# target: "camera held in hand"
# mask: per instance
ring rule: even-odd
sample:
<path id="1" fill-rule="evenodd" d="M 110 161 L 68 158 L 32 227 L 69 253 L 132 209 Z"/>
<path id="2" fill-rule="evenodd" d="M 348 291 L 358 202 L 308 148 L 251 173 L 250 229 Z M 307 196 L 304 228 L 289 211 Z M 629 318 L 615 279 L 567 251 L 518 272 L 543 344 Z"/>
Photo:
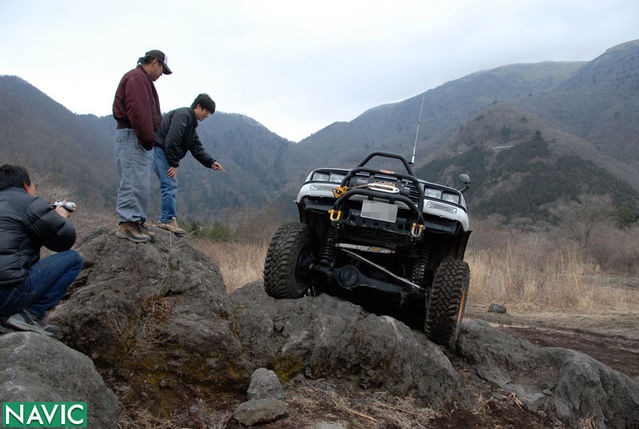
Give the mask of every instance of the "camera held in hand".
<path id="1" fill-rule="evenodd" d="M 60 206 L 64 208 L 66 210 L 70 212 L 74 212 L 76 209 L 76 203 L 69 201 L 63 202 L 65 201 L 57 201 L 53 204 L 56 206 Z"/>

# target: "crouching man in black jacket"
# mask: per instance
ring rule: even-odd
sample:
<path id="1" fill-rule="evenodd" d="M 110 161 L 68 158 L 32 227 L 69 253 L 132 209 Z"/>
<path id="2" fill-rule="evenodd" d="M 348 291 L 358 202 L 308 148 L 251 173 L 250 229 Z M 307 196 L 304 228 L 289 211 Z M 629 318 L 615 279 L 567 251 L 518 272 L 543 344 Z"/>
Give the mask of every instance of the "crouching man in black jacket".
<path id="1" fill-rule="evenodd" d="M 0 320 L 5 327 L 21 330 L 33 331 L 52 336 L 59 334 L 59 328 L 44 321 L 45 313 L 59 302 L 82 268 L 82 259 L 78 252 L 70 250 L 76 239 L 75 229 L 69 218 L 70 212 L 61 206 L 55 206 L 42 198 L 35 196 L 35 190 L 26 168 L 6 164 L 0 167 Z M 40 260 L 40 250 L 43 245 L 52 251 L 60 252 Z"/>
<path id="2" fill-rule="evenodd" d="M 176 217 L 177 213 L 176 195 L 177 191 L 177 172 L 180 160 L 184 158 L 188 150 L 205 167 L 225 173 L 224 169 L 219 162 L 212 158 L 204 149 L 196 131 L 198 121 L 202 121 L 214 113 L 216 106 L 214 101 L 206 94 L 199 94 L 194 101 L 190 108 L 186 107 L 173 110 L 163 116 L 160 126 L 155 135 L 155 143 L 153 157 L 153 169 L 160 182 L 162 200 L 161 207 L 161 213 L 158 220 L 157 227 L 170 231 L 179 236 L 183 236 L 186 232 L 178 226 Z"/>

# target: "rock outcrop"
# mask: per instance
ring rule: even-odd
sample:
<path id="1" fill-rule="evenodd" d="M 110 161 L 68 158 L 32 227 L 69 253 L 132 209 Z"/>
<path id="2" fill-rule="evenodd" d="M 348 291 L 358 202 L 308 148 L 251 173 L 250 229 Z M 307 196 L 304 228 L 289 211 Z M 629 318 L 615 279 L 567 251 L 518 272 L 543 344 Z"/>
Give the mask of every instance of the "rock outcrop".
<path id="1" fill-rule="evenodd" d="M 253 368 L 244 356 L 243 346 L 234 333 L 233 310 L 218 268 L 208 257 L 166 231 L 157 230 L 156 242 L 138 244 L 117 238 L 112 231 L 101 228 L 88 234 L 76 248 L 84 256 L 84 268 L 71 289 L 71 294 L 48 318 L 61 327 L 64 343 L 89 355 L 98 367 L 112 370 L 132 396 L 129 400 L 140 400 L 158 405 L 154 413 L 166 414 L 179 400 L 177 393 L 180 387 L 186 385 L 208 392 L 231 390 L 247 385 Z"/>
<path id="2" fill-rule="evenodd" d="M 231 294 L 235 308 L 238 333 L 250 360 L 256 365 L 274 369 L 284 382 L 299 373 L 311 378 L 316 378 L 333 376 L 352 381 L 364 388 L 380 388 L 400 396 L 414 396 L 435 409 L 454 402 L 464 403 L 469 397 L 463 386 L 463 381 L 439 346 L 429 341 L 422 333 L 412 330 L 402 323 L 390 317 L 369 314 L 354 304 L 326 295 L 295 300 L 276 300 L 266 295 L 261 280 L 245 286 Z"/>
<path id="3" fill-rule="evenodd" d="M 412 396 L 422 405 L 442 410 L 452 403 L 461 408 L 469 404 L 470 394 L 464 378 L 457 372 L 444 352 L 421 333 L 390 317 L 370 314 L 353 304 L 327 295 L 291 300 L 276 300 L 266 295 L 261 281 L 250 283 L 228 296 L 217 265 L 187 243 L 165 231 L 159 231 L 153 244 L 137 244 L 116 238 L 112 231 L 101 229 L 91 232 L 78 247 L 85 259 L 85 266 L 68 297 L 49 318 L 63 329 L 63 342 L 92 357 L 99 369 L 108 372 L 129 396 L 124 400 L 140 401 L 151 406 L 154 414 L 166 414 L 181 404 L 180 390 L 196 391 L 204 395 L 225 391 L 246 392 L 251 375 L 258 368 L 272 369 L 283 383 L 300 374 L 310 378 L 338 378 L 355 386 L 385 390 L 397 396 Z M 639 427 L 639 386 L 631 379 L 580 353 L 564 349 L 539 348 L 513 338 L 480 321 L 464 322 L 458 346 L 460 354 L 483 379 L 517 396 L 528 409 L 552 413 L 572 425 L 592 421 L 599 427 Z"/>
<path id="4" fill-rule="evenodd" d="M 574 426 L 583 426 L 584 422 L 593 422 L 597 428 L 620 428 L 639 427 L 639 385 L 630 378 L 610 368 L 598 361 L 580 352 L 563 348 L 537 347 L 524 340 L 516 339 L 494 328 L 482 321 L 469 321 L 464 323 L 458 344 L 459 353 L 474 365 L 479 376 L 509 392 L 513 392 L 531 410 L 542 409 L 555 415 Z"/>
<path id="5" fill-rule="evenodd" d="M 92 232 L 76 247 L 86 260 L 83 271 L 72 287 L 70 295 L 50 316 L 50 320 L 62 328 L 64 343 L 92 357 L 98 367 L 112 371 L 130 393 L 132 399 L 159 404 L 155 412 L 165 413 L 180 399 L 175 395 L 180 386 L 189 386 L 203 392 L 232 390 L 245 393 L 253 370 L 261 367 L 273 369 L 283 382 L 301 373 L 309 377 L 341 377 L 363 387 L 382 388 L 398 395 L 412 395 L 435 409 L 453 402 L 464 403 L 468 398 L 462 379 L 440 348 L 429 341 L 420 333 L 389 317 L 373 315 L 350 303 L 325 295 L 297 300 L 276 300 L 266 295 L 262 282 L 255 282 L 228 296 L 217 265 L 182 239 L 177 239 L 168 232 L 158 231 L 155 242 L 138 244 L 117 238 L 113 232 L 103 228 Z"/>
<path id="6" fill-rule="evenodd" d="M 117 427 L 120 410 L 116 396 L 107 387 L 95 368 L 93 362 L 86 356 L 56 340 L 36 333 L 20 332 L 0 336 L 0 360 L 2 367 L 0 374 L 0 402 L 87 402 L 87 427 L 102 428 L 113 428 Z"/>

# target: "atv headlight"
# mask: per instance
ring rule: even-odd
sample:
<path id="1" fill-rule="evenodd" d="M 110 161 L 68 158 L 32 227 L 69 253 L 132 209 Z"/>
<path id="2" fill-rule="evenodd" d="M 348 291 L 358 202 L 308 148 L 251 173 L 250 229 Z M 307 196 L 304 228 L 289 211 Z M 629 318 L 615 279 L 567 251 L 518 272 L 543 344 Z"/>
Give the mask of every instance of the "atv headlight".
<path id="1" fill-rule="evenodd" d="M 447 212 L 453 214 L 457 213 L 457 208 L 444 204 L 437 203 L 432 201 L 427 201 L 425 207 Z"/>
<path id="2" fill-rule="evenodd" d="M 456 204 L 459 204 L 459 195 L 455 194 L 445 193 L 443 193 L 442 198 L 442 200 Z"/>
<path id="3" fill-rule="evenodd" d="M 331 193 L 335 187 L 335 185 L 327 184 L 317 184 L 313 183 L 309 185 L 309 190 L 312 191 L 328 192 Z"/>
<path id="4" fill-rule="evenodd" d="M 424 190 L 424 196 L 432 198 L 441 199 L 442 194 L 442 190 L 425 187 Z"/>
<path id="5" fill-rule="evenodd" d="M 345 176 L 345 174 L 343 174 L 331 173 L 330 176 L 329 181 L 333 183 L 341 183 Z"/>
<path id="6" fill-rule="evenodd" d="M 321 172 L 315 172 L 313 176 L 313 181 L 321 181 L 328 182 L 330 178 L 330 177 L 329 173 Z"/>

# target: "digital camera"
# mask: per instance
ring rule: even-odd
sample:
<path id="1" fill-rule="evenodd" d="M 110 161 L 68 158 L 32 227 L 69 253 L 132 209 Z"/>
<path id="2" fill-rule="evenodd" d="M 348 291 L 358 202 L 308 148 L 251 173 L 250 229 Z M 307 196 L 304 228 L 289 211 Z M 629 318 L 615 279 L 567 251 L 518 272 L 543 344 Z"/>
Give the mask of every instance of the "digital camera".
<path id="1" fill-rule="evenodd" d="M 57 201 L 53 204 L 56 206 L 60 206 L 70 212 L 74 212 L 76 209 L 76 203 L 70 201 L 66 201 L 66 203 L 63 201 Z"/>

